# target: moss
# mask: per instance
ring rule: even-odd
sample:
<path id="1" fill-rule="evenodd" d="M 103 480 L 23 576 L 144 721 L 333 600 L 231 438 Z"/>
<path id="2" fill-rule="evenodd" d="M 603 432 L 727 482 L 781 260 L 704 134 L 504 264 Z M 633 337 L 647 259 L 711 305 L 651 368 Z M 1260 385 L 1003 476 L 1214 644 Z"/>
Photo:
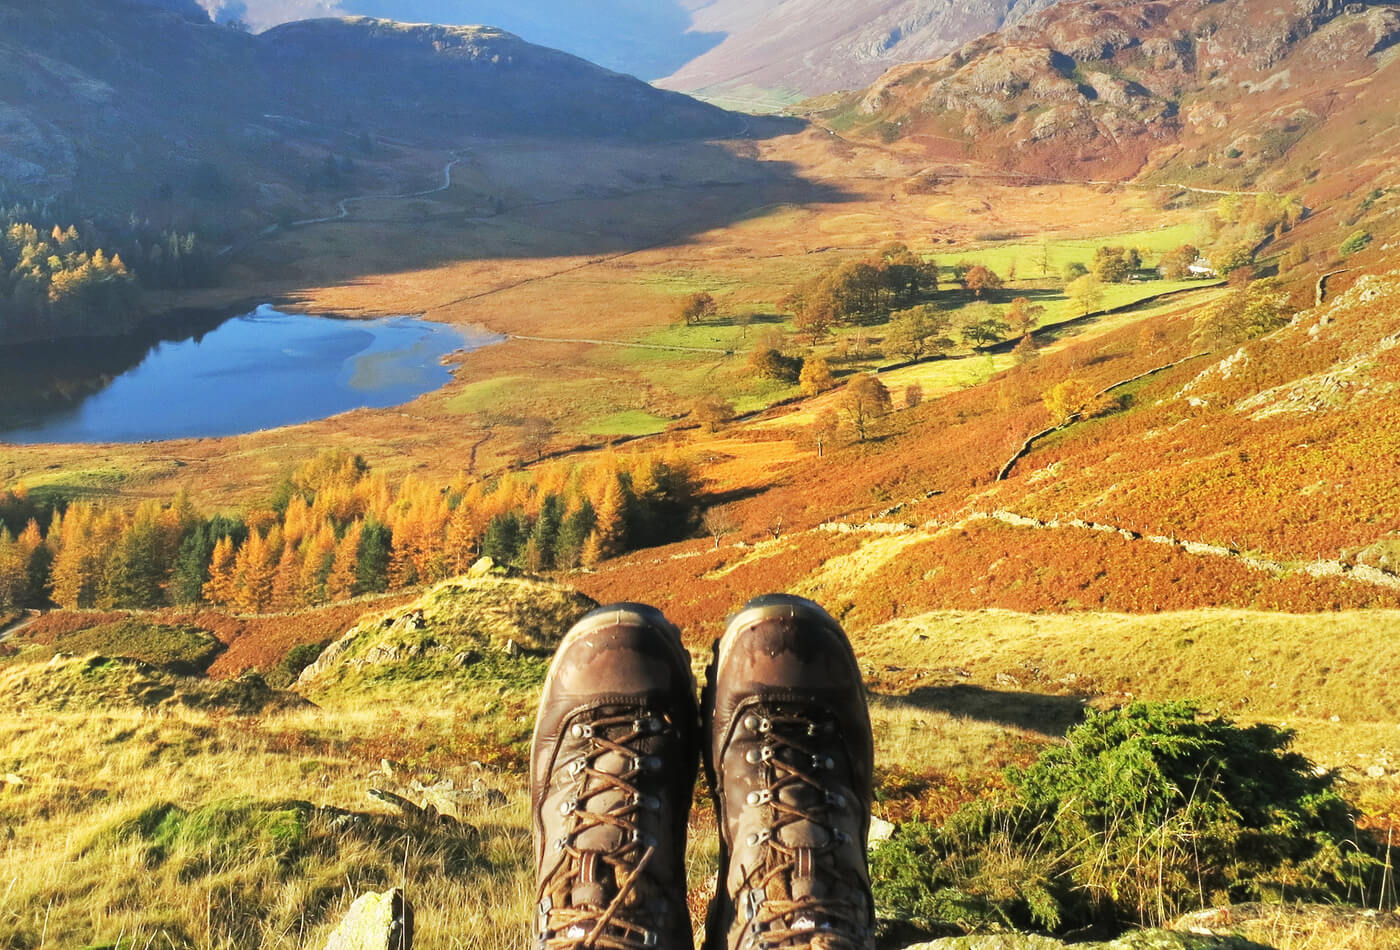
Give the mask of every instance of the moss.
<path id="1" fill-rule="evenodd" d="M 116 622 L 104 624 L 58 637 L 43 658 L 59 652 L 81 655 L 94 654 L 136 660 L 167 671 L 183 675 L 201 675 L 224 649 L 224 645 L 207 631 L 189 626 L 171 626 L 147 623 L 133 617 Z"/>

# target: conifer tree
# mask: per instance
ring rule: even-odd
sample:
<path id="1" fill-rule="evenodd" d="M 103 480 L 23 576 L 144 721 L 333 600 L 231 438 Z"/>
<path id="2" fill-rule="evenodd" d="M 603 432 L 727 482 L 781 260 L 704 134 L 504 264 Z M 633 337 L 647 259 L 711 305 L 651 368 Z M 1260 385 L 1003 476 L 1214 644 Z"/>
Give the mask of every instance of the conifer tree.
<path id="1" fill-rule="evenodd" d="M 204 588 L 210 577 L 209 567 L 214 548 L 209 527 L 203 524 L 194 526 L 181 543 L 175 558 L 169 598 L 176 604 L 195 604 L 204 598 Z"/>
<path id="2" fill-rule="evenodd" d="M 235 542 L 231 536 L 226 535 L 219 538 L 213 548 L 208 573 L 209 577 L 203 588 L 203 595 L 210 602 L 217 605 L 229 605 L 234 602 L 236 587 L 236 559 Z"/>
<path id="3" fill-rule="evenodd" d="M 392 535 L 389 528 L 377 520 L 367 519 L 362 526 L 357 569 L 357 587 L 359 593 L 382 593 L 388 590 L 388 570 Z"/>
<path id="4" fill-rule="evenodd" d="M 359 552 L 364 525 L 363 521 L 356 521 L 347 529 L 335 547 L 331 570 L 326 581 L 326 595 L 328 600 L 334 601 L 346 600 L 359 594 L 357 573 L 359 562 Z"/>

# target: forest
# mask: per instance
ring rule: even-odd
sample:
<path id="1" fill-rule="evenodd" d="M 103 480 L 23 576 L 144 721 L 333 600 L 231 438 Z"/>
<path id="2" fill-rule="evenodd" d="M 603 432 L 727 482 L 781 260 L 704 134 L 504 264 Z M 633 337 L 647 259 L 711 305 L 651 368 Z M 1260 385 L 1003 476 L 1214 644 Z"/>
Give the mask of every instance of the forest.
<path id="1" fill-rule="evenodd" d="M 0 335 L 7 344 L 84 336 L 110 336 L 130 332 L 143 318 L 143 290 L 210 286 L 218 281 L 218 258 L 193 231 L 179 233 L 167 230 L 133 214 L 120 221 L 98 223 L 82 215 L 81 210 L 53 202 L 19 201 L 0 206 Z"/>
<path id="2" fill-rule="evenodd" d="M 395 488 L 356 455 L 332 451 L 302 465 L 282 483 L 266 505 L 239 517 L 201 515 L 184 495 L 165 503 L 150 501 L 133 511 L 81 501 L 55 508 L 45 517 L 25 494 L 0 493 L 0 608 L 58 605 L 67 608 L 148 608 L 171 604 L 211 603 L 251 612 L 292 609 L 439 581 L 463 572 L 483 554 L 502 564 L 537 571 L 588 565 L 632 549 L 686 537 L 696 529 L 698 487 L 689 461 L 671 452 L 613 455 L 588 463 L 562 463 L 481 482 L 459 476 L 445 487 L 409 477 Z"/>

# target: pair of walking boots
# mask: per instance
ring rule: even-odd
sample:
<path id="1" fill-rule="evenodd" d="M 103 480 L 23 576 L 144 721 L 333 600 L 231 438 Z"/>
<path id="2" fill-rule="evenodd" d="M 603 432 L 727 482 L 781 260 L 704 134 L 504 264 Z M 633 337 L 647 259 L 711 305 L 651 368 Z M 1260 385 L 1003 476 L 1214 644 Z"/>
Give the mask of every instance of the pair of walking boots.
<path id="1" fill-rule="evenodd" d="M 531 785 L 538 893 L 534 929 L 536 949 L 681 950 L 692 946 L 684 852 L 697 760 L 702 754 L 716 803 L 721 849 L 717 895 L 710 908 L 704 950 L 871 950 L 874 916 L 866 859 L 873 757 L 870 723 L 856 658 L 840 625 L 811 600 L 771 594 L 752 601 L 734 617 L 716 648 L 700 716 L 689 659 L 678 630 L 653 608 L 629 602 L 596 609 L 573 626 L 558 649 L 544 688 L 531 755 Z"/>

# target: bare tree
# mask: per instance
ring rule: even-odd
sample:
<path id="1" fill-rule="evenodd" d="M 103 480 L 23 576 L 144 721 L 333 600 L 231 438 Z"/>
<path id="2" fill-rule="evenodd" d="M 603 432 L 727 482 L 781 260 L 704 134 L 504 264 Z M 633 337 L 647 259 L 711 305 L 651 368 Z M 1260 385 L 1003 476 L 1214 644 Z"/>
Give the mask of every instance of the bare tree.
<path id="1" fill-rule="evenodd" d="M 737 523 L 733 510 L 729 505 L 716 505 L 706 509 L 702 515 L 702 525 L 714 540 L 714 548 L 718 549 L 721 538 L 736 529 Z"/>

